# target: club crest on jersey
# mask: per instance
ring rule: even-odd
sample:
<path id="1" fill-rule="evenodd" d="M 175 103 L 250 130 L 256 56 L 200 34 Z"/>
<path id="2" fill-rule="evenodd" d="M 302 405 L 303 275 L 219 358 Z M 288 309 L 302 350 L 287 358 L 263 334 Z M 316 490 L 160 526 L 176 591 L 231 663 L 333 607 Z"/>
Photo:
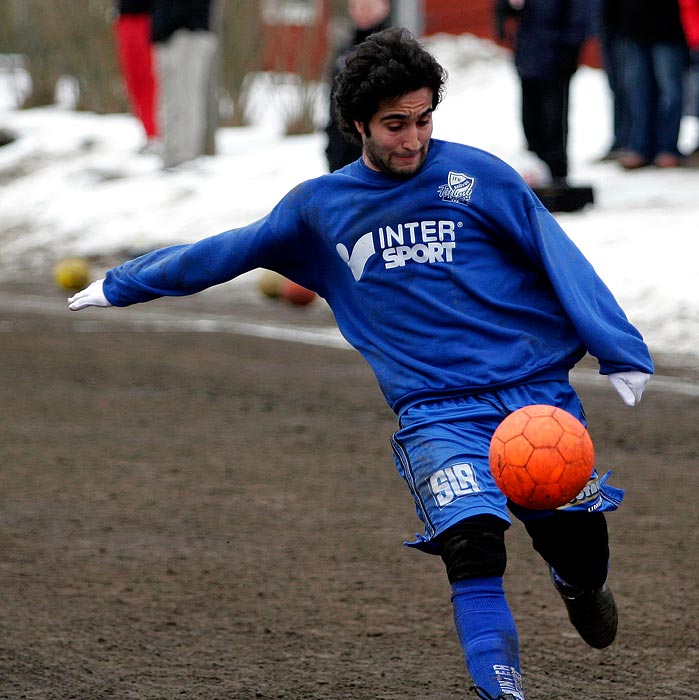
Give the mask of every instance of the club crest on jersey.
<path id="1" fill-rule="evenodd" d="M 456 202 L 468 205 L 470 201 L 475 182 L 475 178 L 462 173 L 450 171 L 447 184 L 441 185 L 438 189 L 438 193 L 441 199 L 445 201 Z"/>

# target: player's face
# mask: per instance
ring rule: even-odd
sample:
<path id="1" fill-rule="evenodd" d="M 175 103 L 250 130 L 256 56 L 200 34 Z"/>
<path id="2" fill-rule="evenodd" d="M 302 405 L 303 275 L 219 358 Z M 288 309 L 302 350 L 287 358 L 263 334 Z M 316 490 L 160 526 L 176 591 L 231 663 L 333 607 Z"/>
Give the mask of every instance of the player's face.
<path id="1" fill-rule="evenodd" d="M 432 91 L 428 88 L 423 88 L 414 92 L 409 93 L 394 101 L 382 103 L 367 126 L 355 121 L 355 125 L 362 137 L 364 162 L 371 169 L 400 177 L 409 177 L 416 173 L 423 163 L 426 157 L 433 129 L 432 114 Z"/>

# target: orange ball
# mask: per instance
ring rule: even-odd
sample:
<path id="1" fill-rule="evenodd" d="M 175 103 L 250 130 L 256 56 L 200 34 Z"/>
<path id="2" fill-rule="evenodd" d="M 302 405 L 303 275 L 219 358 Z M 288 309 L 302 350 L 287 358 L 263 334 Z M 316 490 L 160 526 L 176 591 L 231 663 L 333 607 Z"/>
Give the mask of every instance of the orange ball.
<path id="1" fill-rule="evenodd" d="M 530 405 L 517 410 L 503 420 L 492 436 L 489 455 L 490 467 L 497 486 L 513 502 L 521 506 L 536 510 L 553 509 L 568 503 L 580 493 L 590 478 L 594 467 L 594 447 L 588 431 L 578 419 L 563 409 L 547 405 Z"/>
<path id="2" fill-rule="evenodd" d="M 283 279 L 280 285 L 280 297 L 291 304 L 298 306 L 305 306 L 313 302 L 316 297 L 316 293 L 288 279 Z"/>

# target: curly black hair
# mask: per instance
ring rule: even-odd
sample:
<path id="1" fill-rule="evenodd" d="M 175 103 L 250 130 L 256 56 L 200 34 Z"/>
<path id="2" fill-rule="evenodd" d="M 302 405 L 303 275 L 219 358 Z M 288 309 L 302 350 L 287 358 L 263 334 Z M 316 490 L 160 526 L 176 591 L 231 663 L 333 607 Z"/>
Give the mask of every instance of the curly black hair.
<path id="1" fill-rule="evenodd" d="M 383 102 L 396 100 L 409 93 L 425 88 L 432 90 L 432 106 L 434 110 L 443 97 L 447 75 L 445 70 L 429 52 L 405 28 L 390 28 L 371 35 L 347 56 L 345 66 L 335 80 L 333 95 L 333 105 L 341 131 L 356 143 L 361 144 L 361 137 L 355 126 L 355 121 L 366 126 Z"/>

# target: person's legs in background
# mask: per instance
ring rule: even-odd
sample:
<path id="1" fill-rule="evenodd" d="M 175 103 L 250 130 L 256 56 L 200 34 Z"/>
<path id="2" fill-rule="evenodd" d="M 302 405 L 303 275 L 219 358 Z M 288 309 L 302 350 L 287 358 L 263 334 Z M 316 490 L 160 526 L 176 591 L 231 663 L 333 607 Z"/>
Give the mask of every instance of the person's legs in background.
<path id="1" fill-rule="evenodd" d="M 652 59 L 649 47 L 633 40 L 623 39 L 625 60 L 624 83 L 631 113 L 631 121 L 629 135 L 628 152 L 618 160 L 625 169 L 635 169 L 651 164 L 656 154 L 655 132 L 657 90 L 655 82 Z"/>
<path id="2" fill-rule="evenodd" d="M 151 31 L 151 17 L 146 14 L 125 14 L 117 19 L 115 29 L 119 62 L 127 94 L 132 111 L 141 122 L 148 142 L 152 141 L 159 135 L 156 120 L 156 83 L 154 75 L 153 52 L 150 35 Z"/>
<path id="3" fill-rule="evenodd" d="M 536 154 L 548 167 L 554 183 L 565 183 L 568 173 L 567 146 L 568 81 L 564 79 L 540 80 L 528 80 L 522 80 L 522 123 L 529 150 Z"/>
<path id="4" fill-rule="evenodd" d="M 218 48 L 218 36 L 214 32 L 200 30 L 189 33 L 184 51 L 186 56 L 189 91 L 189 99 L 186 112 L 188 118 L 187 137 L 189 145 L 186 155 L 188 160 L 207 154 L 208 151 L 215 150 L 213 142 L 213 121 L 212 86 L 216 73 L 215 66 Z"/>
<path id="5" fill-rule="evenodd" d="M 613 140 L 608 153 L 603 158 L 615 160 L 627 151 L 631 118 L 624 81 L 625 60 L 624 43 L 620 36 L 612 29 L 606 29 L 601 35 L 601 46 L 603 63 L 612 96 Z"/>
<path id="6" fill-rule="evenodd" d="M 685 112 L 688 116 L 693 117 L 699 120 L 699 48 L 690 50 L 687 77 L 687 92 L 685 100 L 686 104 Z M 685 160 L 685 164 L 691 167 L 699 166 L 699 139 L 697 139 L 687 155 Z"/>
<path id="7" fill-rule="evenodd" d="M 527 149 L 534 153 L 538 153 L 541 147 L 541 142 L 539 112 L 540 96 L 539 81 L 528 79 L 521 79 L 520 83 L 521 87 L 521 118 L 524 135 L 526 141 Z"/>
<path id="8" fill-rule="evenodd" d="M 681 164 L 681 156 L 678 146 L 679 135 L 684 105 L 684 80 L 687 63 L 686 47 L 682 45 L 662 43 L 651 46 L 655 80 L 658 87 L 658 93 L 656 117 L 656 142 L 657 150 L 654 160 L 657 167 L 675 167 Z"/>
<path id="9" fill-rule="evenodd" d="M 213 32 L 182 30 L 177 31 L 165 42 L 157 43 L 157 60 L 160 83 L 159 116 L 162 124 L 163 164 L 165 168 L 171 168 L 204 154 L 206 150 L 207 116 L 210 104 L 210 86 L 209 72 L 216 55 L 217 37 Z"/>

